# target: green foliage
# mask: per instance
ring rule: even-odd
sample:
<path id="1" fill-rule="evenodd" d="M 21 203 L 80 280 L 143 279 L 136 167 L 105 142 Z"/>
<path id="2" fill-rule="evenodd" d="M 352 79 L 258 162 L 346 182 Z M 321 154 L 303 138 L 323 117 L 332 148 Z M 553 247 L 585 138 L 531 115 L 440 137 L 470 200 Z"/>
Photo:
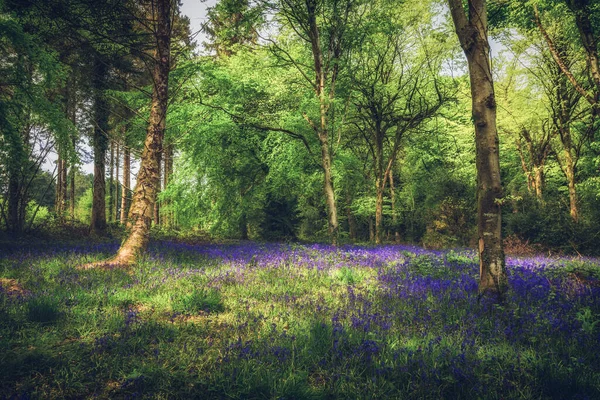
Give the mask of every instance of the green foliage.
<path id="1" fill-rule="evenodd" d="M 188 314 L 197 314 L 200 312 L 212 313 L 224 311 L 224 308 L 220 293 L 213 289 L 204 290 L 202 289 L 195 289 L 190 292 L 180 295 L 173 298 L 173 311 Z"/>
<path id="2" fill-rule="evenodd" d="M 600 317 L 595 317 L 590 307 L 586 307 L 577 313 L 577 319 L 582 325 L 582 330 L 588 334 L 592 334 L 596 328 L 596 327 L 600 322 Z"/>
<path id="3" fill-rule="evenodd" d="M 36 297 L 32 297 L 27 303 L 27 316 L 30 321 L 46 324 L 55 322 L 60 316 L 60 310 L 56 299 L 50 296 L 38 296 Z"/>

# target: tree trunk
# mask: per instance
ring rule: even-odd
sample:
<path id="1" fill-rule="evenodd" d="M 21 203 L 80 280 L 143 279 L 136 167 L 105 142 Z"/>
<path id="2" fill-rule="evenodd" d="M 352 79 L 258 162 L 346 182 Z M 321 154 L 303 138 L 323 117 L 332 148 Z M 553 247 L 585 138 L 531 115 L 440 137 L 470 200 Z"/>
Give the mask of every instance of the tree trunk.
<path id="1" fill-rule="evenodd" d="M 400 244 L 401 240 L 400 234 L 398 230 L 397 219 L 395 199 L 395 188 L 392 168 L 389 172 L 390 192 L 391 201 L 392 217 L 392 221 L 394 228 L 394 239 L 396 244 Z"/>
<path id="2" fill-rule="evenodd" d="M 570 215 L 573 221 L 577 224 L 579 217 L 577 202 L 577 197 L 575 177 L 575 169 L 572 155 L 570 149 L 564 148 L 564 155 L 565 159 L 564 164 L 564 173 L 567 179 L 568 185 L 569 197 Z"/>
<path id="3" fill-rule="evenodd" d="M 543 201 L 543 197 L 544 175 L 544 165 L 539 165 L 534 167 L 534 176 L 533 183 L 536 197 L 539 201 Z"/>
<path id="4" fill-rule="evenodd" d="M 164 154 L 164 165 L 163 186 L 163 190 L 166 190 L 171 178 L 173 171 L 173 144 L 169 144 L 165 147 Z M 163 212 L 162 219 L 161 223 L 165 226 L 169 227 L 172 225 L 173 221 L 172 215 L 173 211 L 170 206 L 169 202 L 167 200 L 163 200 Z"/>
<path id="5" fill-rule="evenodd" d="M 61 211 L 60 218 L 61 224 L 65 222 L 68 195 L 67 190 L 68 192 L 68 177 L 67 160 L 63 158 L 62 162 L 60 174 L 62 175 L 61 184 L 62 184 L 60 201 L 61 205 Z"/>
<path id="6" fill-rule="evenodd" d="M 114 214 L 113 219 L 115 222 L 119 222 L 119 177 L 120 147 L 118 142 L 115 142 L 115 178 L 114 183 L 115 181 L 114 198 Z"/>
<path id="7" fill-rule="evenodd" d="M 147 246 L 149 239 L 149 232 L 159 184 L 159 158 L 162 148 L 168 103 L 168 81 L 170 65 L 171 13 L 171 0 L 157 0 L 157 19 L 155 61 L 153 76 L 154 87 L 148 127 L 141 159 L 141 163 L 131 207 L 132 227 L 127 238 L 110 264 L 127 265 L 134 263 L 139 255 Z"/>
<path id="8" fill-rule="evenodd" d="M 20 197 L 21 188 L 19 174 L 14 170 L 9 170 L 8 197 L 8 229 L 10 233 L 19 234 L 23 229 L 23 222 L 19 216 L 20 205 L 21 195 Z"/>
<path id="9" fill-rule="evenodd" d="M 108 120 L 109 106 L 104 93 L 107 68 L 97 55 L 94 64 L 94 73 L 92 78 L 92 82 L 94 91 L 94 123 L 93 136 L 94 170 L 92 209 L 90 230 L 92 234 L 103 234 L 106 228 L 105 185 L 105 161 L 108 144 L 107 134 L 108 130 Z"/>
<path id="10" fill-rule="evenodd" d="M 332 245 L 336 246 L 338 242 L 338 228 L 339 230 L 336 202 L 331 169 L 331 160 L 327 138 L 321 140 L 322 160 L 322 165 L 324 172 L 324 190 L 328 213 L 328 229 Z"/>
<path id="11" fill-rule="evenodd" d="M 596 36 L 589 16 L 594 14 L 591 9 L 589 0 L 568 0 L 566 3 L 575 15 L 575 19 L 578 30 L 580 34 L 580 38 L 586 53 L 587 63 L 592 80 L 595 85 L 592 107 L 596 114 L 598 110 L 598 102 L 600 99 L 600 62 L 597 47 Z"/>
<path id="12" fill-rule="evenodd" d="M 114 141 L 110 140 L 110 147 L 109 174 L 110 178 L 109 179 L 109 205 L 108 220 L 111 222 L 114 214 L 114 166 L 115 162 L 114 155 Z"/>
<path id="13" fill-rule="evenodd" d="M 371 243 L 374 242 L 375 238 L 375 231 L 374 227 L 373 218 L 371 217 L 370 216 L 368 220 L 369 234 L 369 240 Z"/>
<path id="14" fill-rule="evenodd" d="M 70 197 L 69 201 L 70 211 L 70 215 L 71 221 L 75 221 L 75 180 L 76 166 L 72 165 L 70 169 Z"/>
<path id="15" fill-rule="evenodd" d="M 317 23 L 317 6 L 315 2 L 306 1 L 307 8 L 308 28 L 307 32 L 310 40 L 315 72 L 315 94 L 318 99 L 320 108 L 320 122 L 318 126 L 309 121 L 316 132 L 321 146 L 321 162 L 324 173 L 324 192 L 326 201 L 328 218 L 328 230 L 332 245 L 337 245 L 339 228 L 336 201 L 332 173 L 332 159 L 329 147 L 329 138 L 327 125 L 328 101 L 333 100 L 336 71 L 331 71 L 331 86 L 329 96 L 327 96 L 325 87 L 326 75 L 319 31 Z"/>
<path id="16" fill-rule="evenodd" d="M 62 191 L 63 187 L 62 182 L 63 177 L 62 172 L 62 167 L 63 161 L 60 148 L 58 152 L 57 167 L 58 172 L 56 177 L 55 194 L 55 212 L 57 216 L 60 223 L 62 223 L 62 216 L 63 212 L 62 207 Z"/>
<path id="17" fill-rule="evenodd" d="M 349 236 L 350 240 L 353 242 L 357 241 L 356 240 L 356 235 L 357 229 L 356 224 L 356 220 L 352 211 L 351 205 L 352 199 L 349 193 L 348 194 L 346 198 L 347 203 L 346 208 L 346 213 L 348 222 Z"/>
<path id="18" fill-rule="evenodd" d="M 158 153 L 157 157 L 158 161 L 157 177 L 158 181 L 157 187 L 156 190 L 156 195 L 157 197 L 154 206 L 154 213 L 153 222 L 155 226 L 159 226 L 161 222 L 160 219 L 160 206 L 158 200 L 158 196 L 161 190 L 161 168 L 162 160 L 161 153 Z"/>
<path id="19" fill-rule="evenodd" d="M 383 216 L 383 199 L 386 179 L 384 175 L 383 156 L 383 135 L 380 126 L 380 122 L 376 121 L 376 126 L 374 134 L 375 172 L 376 199 L 375 214 L 375 244 L 382 244 Z"/>
<path id="20" fill-rule="evenodd" d="M 502 296 L 508 288 L 507 278 L 501 231 L 501 209 L 502 189 L 500 177 L 498 138 L 496 126 L 496 106 L 487 35 L 487 13 L 485 0 L 468 0 L 468 18 L 461 0 L 448 0 L 455 28 L 468 62 L 471 87 L 472 105 L 472 116 L 475 127 L 477 178 L 478 223 L 480 273 L 479 292 L 482 294 L 489 291 Z"/>
<path id="21" fill-rule="evenodd" d="M 130 150 L 128 146 L 124 146 L 123 157 L 123 180 L 122 189 L 121 206 L 120 223 L 125 226 L 127 222 L 127 217 L 129 208 L 130 190 Z"/>

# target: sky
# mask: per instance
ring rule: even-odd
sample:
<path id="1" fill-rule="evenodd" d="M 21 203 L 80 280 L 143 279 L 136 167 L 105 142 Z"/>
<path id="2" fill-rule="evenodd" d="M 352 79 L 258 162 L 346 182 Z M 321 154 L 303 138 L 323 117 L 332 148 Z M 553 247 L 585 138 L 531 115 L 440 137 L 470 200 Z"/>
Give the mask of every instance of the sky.
<path id="1" fill-rule="evenodd" d="M 198 45 L 202 44 L 206 37 L 201 31 L 201 24 L 206 21 L 206 10 L 208 7 L 212 7 L 216 4 L 217 0 L 182 0 L 181 13 L 189 17 L 190 21 L 190 30 Z"/>

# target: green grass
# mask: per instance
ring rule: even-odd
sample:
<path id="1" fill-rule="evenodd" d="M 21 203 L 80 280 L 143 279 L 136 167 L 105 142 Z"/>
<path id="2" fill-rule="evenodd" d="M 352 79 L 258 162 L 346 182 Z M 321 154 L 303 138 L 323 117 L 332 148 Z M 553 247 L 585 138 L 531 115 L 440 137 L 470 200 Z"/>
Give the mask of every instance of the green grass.
<path id="1" fill-rule="evenodd" d="M 205 398 L 209 399 L 446 398 L 593 398 L 600 395 L 600 373 L 596 366 L 600 313 L 597 298 L 574 295 L 571 287 L 549 289 L 538 296 L 531 290 L 514 289 L 513 300 L 499 307 L 477 301 L 473 286 L 478 264 L 465 253 L 425 254 L 397 250 L 393 259 L 380 256 L 376 249 L 362 258 L 339 251 L 322 251 L 298 246 L 287 250 L 252 248 L 260 255 L 238 257 L 239 248 L 223 248 L 224 260 L 190 247 L 189 251 L 158 248 L 159 257 L 145 259 L 129 270 L 77 270 L 77 265 L 107 256 L 109 250 L 73 255 L 67 248 L 56 253 L 0 258 L 0 278 L 15 280 L 24 292 L 20 298 L 3 290 L 0 295 L 0 395 L 39 398 Z M 571 331 L 563 332 L 558 319 L 568 321 Z M 569 279 L 568 273 L 544 279 Z M 566 301 L 570 302 L 568 310 L 558 307 Z M 373 258 L 382 261 L 376 265 L 369 264 Z"/>

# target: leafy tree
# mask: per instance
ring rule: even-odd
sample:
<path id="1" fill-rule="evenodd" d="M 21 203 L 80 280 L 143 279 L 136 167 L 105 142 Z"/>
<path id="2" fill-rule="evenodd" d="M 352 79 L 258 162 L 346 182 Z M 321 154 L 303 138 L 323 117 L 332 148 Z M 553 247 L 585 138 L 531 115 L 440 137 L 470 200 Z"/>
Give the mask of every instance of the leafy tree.
<path id="1" fill-rule="evenodd" d="M 479 290 L 481 294 L 487 291 L 495 292 L 501 295 L 507 290 L 508 286 L 501 230 L 501 218 L 502 188 L 500 178 L 498 139 L 496 127 L 496 104 L 491 65 L 489 55 L 490 50 L 487 34 L 487 12 L 485 0 L 469 0 L 466 13 L 461 0 L 448 0 L 454 25 L 462 48 L 467 58 L 471 85 L 472 109 L 472 116 L 475 129 L 477 177 L 478 223 L 480 274 Z"/>

